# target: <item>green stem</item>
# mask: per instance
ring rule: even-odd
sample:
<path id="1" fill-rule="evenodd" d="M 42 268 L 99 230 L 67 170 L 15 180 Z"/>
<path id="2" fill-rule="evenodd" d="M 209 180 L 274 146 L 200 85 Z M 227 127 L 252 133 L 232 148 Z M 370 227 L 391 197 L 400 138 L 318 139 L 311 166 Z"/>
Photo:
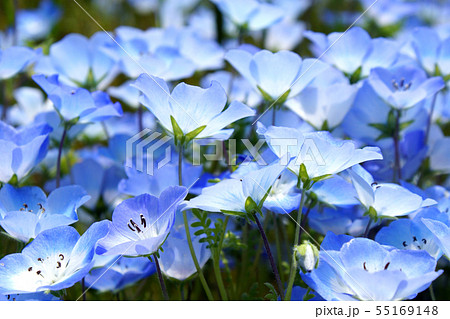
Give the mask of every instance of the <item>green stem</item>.
<path id="1" fill-rule="evenodd" d="M 213 296 L 211 292 L 204 276 L 201 268 L 198 262 L 192 242 L 189 227 L 186 211 L 183 211 L 183 216 L 185 229 L 188 243 L 190 252 L 191 255 L 196 269 L 203 287 L 207 296 L 210 301 L 214 300 Z"/>
<path id="2" fill-rule="evenodd" d="M 226 216 L 224 223 L 223 231 L 222 236 L 218 245 L 217 249 L 213 255 L 213 261 L 214 271 L 222 300 L 227 301 L 228 301 L 228 298 L 226 290 L 223 281 L 220 269 L 220 257 L 222 249 L 223 242 L 225 237 L 226 229 L 229 220 L 229 216 Z"/>
<path id="3" fill-rule="evenodd" d="M 288 285 L 286 292 L 286 295 L 285 300 L 290 301 L 291 299 L 291 295 L 294 282 L 297 270 L 297 263 L 296 259 L 295 252 L 293 252 L 289 278 Z M 297 221 L 296 226 L 294 238 L 294 246 L 298 245 L 299 243 L 300 231 L 300 227 L 303 207 L 306 199 L 306 192 L 303 188 L 301 191 L 301 196 L 300 205 L 298 211 Z"/>
<path id="4" fill-rule="evenodd" d="M 256 214 L 253 215 L 257 226 L 263 240 L 267 255 L 268 255 L 270 264 L 275 277 L 276 282 L 278 287 L 281 298 L 281 300 L 284 300 L 284 291 L 276 264 L 273 257 L 267 237 L 261 224 Z"/>
<path id="5" fill-rule="evenodd" d="M 276 213 L 273 213 L 274 224 L 275 240 L 276 245 L 277 257 L 278 266 L 280 270 L 280 277 L 282 282 L 284 282 L 284 273 L 282 269 L 282 253 L 281 249 L 280 238 L 278 230 L 277 215 Z"/>
<path id="6" fill-rule="evenodd" d="M 372 218 L 370 218 L 367 225 L 365 230 L 364 235 L 363 237 L 366 238 L 368 238 L 369 233 L 371 224 L 372 224 Z"/>
<path id="7" fill-rule="evenodd" d="M 401 168 L 400 157 L 400 122 L 401 111 L 399 110 L 398 109 L 396 116 L 395 128 L 394 133 L 393 139 L 394 141 L 395 159 L 394 168 L 394 182 L 398 183 L 402 178 Z"/>
<path id="8" fill-rule="evenodd" d="M 191 237 L 190 233 L 189 224 L 186 211 L 183 211 L 182 214 L 183 214 L 184 224 L 186 235 L 191 256 L 203 287 L 207 296 L 209 300 L 214 300 L 213 296 L 210 290 L 196 256 Z M 182 173 L 183 151 L 183 147 L 184 146 L 180 145 L 179 150 L 178 171 L 178 175 L 179 185 L 181 186 L 183 185 L 182 180 Z"/>
<path id="9" fill-rule="evenodd" d="M 432 301 L 436 301 L 436 299 L 434 291 L 432 284 L 432 282 L 429 287 L 430 296 Z"/>

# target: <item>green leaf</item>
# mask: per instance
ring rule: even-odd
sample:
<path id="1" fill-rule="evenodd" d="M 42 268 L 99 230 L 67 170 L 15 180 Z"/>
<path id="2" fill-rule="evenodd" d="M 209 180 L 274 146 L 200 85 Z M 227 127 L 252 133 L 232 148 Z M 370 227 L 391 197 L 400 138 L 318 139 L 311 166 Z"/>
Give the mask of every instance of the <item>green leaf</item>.
<path id="1" fill-rule="evenodd" d="M 194 233 L 195 236 L 197 236 L 201 235 L 205 233 L 205 230 L 203 229 L 201 229 L 195 232 Z"/>
<path id="2" fill-rule="evenodd" d="M 191 224 L 191 227 L 196 228 L 197 227 L 201 227 L 202 225 L 202 223 L 200 222 L 195 222 Z"/>
<path id="3" fill-rule="evenodd" d="M 188 143 L 198 136 L 206 127 L 206 125 L 202 125 L 204 126 L 199 127 L 196 129 L 192 131 L 187 134 L 186 133 L 185 139 L 185 143 Z"/>

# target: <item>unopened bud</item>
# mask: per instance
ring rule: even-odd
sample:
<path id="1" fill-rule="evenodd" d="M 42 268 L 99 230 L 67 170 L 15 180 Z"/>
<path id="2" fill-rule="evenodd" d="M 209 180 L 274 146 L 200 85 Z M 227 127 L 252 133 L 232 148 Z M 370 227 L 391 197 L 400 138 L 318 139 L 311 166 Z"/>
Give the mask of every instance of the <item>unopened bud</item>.
<path id="1" fill-rule="evenodd" d="M 302 270 L 308 272 L 312 271 L 316 267 L 318 260 L 319 252 L 315 245 L 314 245 L 308 241 L 304 241 L 302 244 L 294 247 L 294 251 L 296 255 L 298 265 Z"/>

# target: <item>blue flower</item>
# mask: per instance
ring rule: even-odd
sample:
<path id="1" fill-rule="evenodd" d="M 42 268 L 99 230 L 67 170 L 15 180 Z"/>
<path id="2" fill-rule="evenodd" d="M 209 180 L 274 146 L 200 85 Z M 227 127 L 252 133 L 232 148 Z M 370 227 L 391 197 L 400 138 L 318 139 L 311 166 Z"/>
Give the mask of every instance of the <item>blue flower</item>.
<path id="1" fill-rule="evenodd" d="M 253 170 L 244 175 L 239 178 L 226 179 L 212 186 L 204 188 L 201 194 L 188 202 L 184 209 L 195 208 L 201 209 L 210 212 L 222 212 L 244 216 L 248 211 L 248 198 L 251 198 L 255 204 L 261 208 L 264 200 L 268 191 L 273 185 L 282 172 L 286 169 L 286 165 L 283 165 L 283 161 L 287 162 L 285 157 L 269 165 L 257 170 Z"/>
<path id="2" fill-rule="evenodd" d="M 365 77 L 369 75 L 371 69 L 377 67 L 389 67 L 397 61 L 399 46 L 395 41 L 383 38 L 371 39 L 369 34 L 363 29 L 359 27 L 354 27 L 344 33 L 336 32 L 327 35 L 310 31 L 305 31 L 304 36 L 313 42 L 312 51 L 317 57 L 322 55 L 321 59 L 333 65 L 345 73 L 350 76 L 354 74 L 360 73 L 359 76 Z"/>
<path id="3" fill-rule="evenodd" d="M 103 221 L 92 225 L 81 237 L 75 229 L 69 226 L 63 226 L 50 229 L 41 233 L 20 253 L 8 255 L 0 260 L 0 292 L 4 294 L 25 293 L 31 293 L 43 291 L 58 291 L 72 286 L 86 276 L 93 266 L 94 249 L 99 239 L 108 234 L 109 222 Z"/>
<path id="4" fill-rule="evenodd" d="M 376 93 L 390 106 L 395 109 L 401 110 L 413 107 L 418 103 L 435 94 L 446 86 L 441 77 L 427 78 L 426 73 L 421 69 L 408 66 L 400 66 L 391 69 L 379 68 L 372 68 L 368 81 Z"/>
<path id="5" fill-rule="evenodd" d="M 432 256 L 437 259 L 442 255 L 442 252 L 432 233 L 431 233 L 422 220 L 425 219 L 433 222 L 438 221 L 448 225 L 449 223 L 449 215 L 442 213 L 437 209 L 432 207 L 423 210 L 416 214 L 413 219 L 401 219 L 393 221 L 387 227 L 383 227 L 376 235 L 375 240 L 381 244 L 386 245 L 393 246 L 399 249 L 424 250 L 428 252 Z"/>
<path id="6" fill-rule="evenodd" d="M 322 243 L 319 255 L 319 266 L 310 273 L 301 274 L 303 280 L 327 301 L 336 300 L 350 301 L 363 300 L 387 301 L 394 300 L 412 299 L 420 292 L 426 289 L 443 271 L 435 271 L 436 260 L 424 251 L 402 250 L 387 246 L 383 246 L 369 239 L 363 238 L 354 238 L 344 235 L 337 236 L 329 232 Z"/>
<path id="7" fill-rule="evenodd" d="M 282 19 L 284 13 L 282 9 L 275 5 L 255 0 L 248 0 L 244 1 L 236 0 L 210 0 L 215 3 L 218 7 L 234 24 L 240 28 L 247 28 L 253 31 L 264 29 L 274 24 Z"/>
<path id="8" fill-rule="evenodd" d="M 216 82 L 212 82 L 210 88 L 204 89 L 182 83 L 174 88 L 171 94 L 166 83 L 161 79 L 142 74 L 133 85 L 143 93 L 141 99 L 141 103 L 149 109 L 156 117 L 164 128 L 178 139 L 185 138 L 189 133 L 193 134 L 196 139 L 208 138 L 224 140 L 229 138 L 234 129 L 224 129 L 225 127 L 238 120 L 255 114 L 254 110 L 239 102 L 235 101 L 230 104 L 226 110 L 223 110 L 227 102 L 227 97 L 223 88 Z"/>
<path id="9" fill-rule="evenodd" d="M 450 74 L 450 37 L 442 39 L 437 31 L 429 27 L 421 27 L 416 29 L 412 33 L 412 45 L 416 56 L 422 67 L 426 70 L 429 75 L 441 75 L 446 76 Z"/>
<path id="10" fill-rule="evenodd" d="M 360 236 L 364 234 L 366 228 L 370 218 L 367 216 L 363 216 L 364 212 L 361 208 L 356 205 L 351 206 L 345 206 L 333 207 L 321 206 L 312 209 L 308 217 L 308 223 L 311 228 L 312 229 L 324 235 L 325 235 L 330 231 L 337 234 L 349 234 L 353 236 Z M 372 223 L 372 227 L 376 225 L 376 223 Z"/>
<path id="11" fill-rule="evenodd" d="M 31 124 L 36 117 L 42 112 L 49 111 L 53 110 L 51 103 L 44 100 L 44 93 L 40 89 L 28 87 L 20 87 L 14 91 L 14 97 L 17 102 L 17 106 L 8 109 L 7 120 L 8 118 L 8 123 L 15 125 L 24 125 Z"/>
<path id="12" fill-rule="evenodd" d="M 92 122 L 103 121 L 112 117 L 118 117 L 123 114 L 122 109 L 119 103 L 112 103 L 109 97 L 106 93 L 98 91 L 91 93 L 85 89 L 72 87 L 61 83 L 56 75 L 46 77 L 43 75 L 34 75 L 32 78 L 47 94 L 49 98 L 53 103 L 56 110 L 65 122 L 87 123 Z"/>
<path id="13" fill-rule="evenodd" d="M 174 224 L 176 211 L 179 205 L 184 199 L 189 191 L 184 187 L 175 186 L 168 188 L 162 192 L 159 198 L 148 194 L 144 194 L 124 201 L 115 208 L 112 217 L 112 223 L 110 231 L 106 237 L 99 241 L 99 245 L 97 249 L 97 254 L 102 255 L 147 256 L 156 253 L 167 237 Z"/>
<path id="14" fill-rule="evenodd" d="M 59 188 L 54 191 L 47 197 L 43 191 L 38 187 L 33 186 L 29 187 L 15 188 L 6 183 L 0 191 L 0 226 L 11 236 L 26 243 L 31 239 L 35 238 L 38 234 L 46 230 L 60 226 L 69 225 L 77 221 L 77 209 L 87 201 L 89 197 L 85 191 L 79 186 L 71 186 Z"/>
<path id="15" fill-rule="evenodd" d="M 263 207 L 273 212 L 280 214 L 284 214 L 292 212 L 294 210 L 298 209 L 301 195 L 296 187 L 297 183 L 297 178 L 294 174 L 287 170 L 284 170 L 281 174 L 275 181 L 270 189 L 267 197 L 263 204 Z M 252 163 L 242 165 L 230 176 L 233 178 L 243 178 L 247 173 L 263 168 L 253 161 Z"/>
<path id="16" fill-rule="evenodd" d="M 0 153 L 0 181 L 7 183 L 15 174 L 19 180 L 24 177 L 43 160 L 47 153 L 47 149 L 49 144 L 49 134 L 52 130 L 47 124 L 25 126 L 18 130 L 0 121 L 0 149 L 2 150 Z"/>
<path id="17" fill-rule="evenodd" d="M 94 268 L 85 278 L 86 285 L 92 289 L 98 290 L 100 292 L 105 292 L 109 291 L 113 292 L 117 292 L 151 275 L 156 272 L 155 265 L 149 259 L 144 257 L 130 258 L 118 256 L 111 258 L 107 258 L 113 260 L 100 268 Z"/>
<path id="18" fill-rule="evenodd" d="M 253 87 L 257 91 L 267 100 L 272 101 L 279 99 L 283 101 L 277 101 L 281 104 L 287 99 L 295 96 L 299 93 L 318 75 L 330 66 L 316 59 L 307 59 L 303 60 L 300 56 L 293 52 L 289 51 L 280 51 L 275 53 L 265 50 L 258 51 L 254 54 L 242 49 L 231 50 L 226 54 L 225 58 Z"/>
<path id="19" fill-rule="evenodd" d="M 347 113 L 353 105 L 354 100 L 358 89 L 356 85 L 350 85 L 348 79 L 339 71 L 331 67 L 326 71 L 321 73 L 305 88 L 295 97 L 286 101 L 286 106 L 317 129 L 332 129 L 338 126 L 343 120 Z"/>
<path id="20" fill-rule="evenodd" d="M 47 36 L 61 15 L 61 10 L 50 0 L 45 0 L 40 2 L 39 7 L 35 9 L 27 10 L 23 9 L 17 11 L 16 20 L 17 34 L 20 43 L 31 41 L 39 40 Z"/>
<path id="21" fill-rule="evenodd" d="M 147 193 L 158 197 L 167 187 L 178 185 L 178 164 L 168 163 L 157 169 L 157 163 L 155 160 L 155 167 L 152 175 L 137 170 L 135 166 L 131 167 L 126 166 L 125 170 L 127 177 L 121 180 L 118 186 L 119 192 L 130 195 L 135 196 Z M 203 167 L 199 165 L 195 166 L 183 161 L 182 170 L 183 177 L 182 180 L 185 185 L 192 185 L 201 175 Z M 140 160 L 149 163 L 151 160 L 146 157 Z"/>
<path id="22" fill-rule="evenodd" d="M 44 292 L 39 292 L 41 293 L 34 293 L 16 294 L 0 295 L 0 301 L 59 301 L 60 299 L 51 294 L 48 294 Z"/>
<path id="23" fill-rule="evenodd" d="M 258 133 L 264 136 L 271 150 L 280 158 L 288 154 L 296 158 L 290 162 L 288 169 L 298 176 L 300 170 L 300 166 L 304 163 L 309 179 L 319 178 L 328 175 L 338 173 L 358 163 L 372 160 L 383 159 L 380 150 L 376 147 L 366 147 L 362 149 L 357 149 L 355 143 L 351 141 L 339 140 L 333 137 L 329 132 L 323 131 L 318 132 L 304 133 L 297 129 L 271 126 L 268 129 L 258 122 Z"/>
<path id="24" fill-rule="evenodd" d="M 189 250 L 189 246 L 186 237 L 182 216 L 179 214 L 176 219 L 175 224 L 169 236 L 163 245 L 163 252 L 160 253 L 160 258 L 159 260 L 162 272 L 168 277 L 182 281 L 187 279 L 197 272 L 196 268 Z M 192 242 L 200 267 L 204 266 L 211 256 L 211 251 L 207 248 L 208 244 L 207 242 L 200 242 L 202 236 L 192 236 Z M 194 221 L 191 214 L 188 214 L 189 224 L 192 224 Z M 192 235 L 195 231 L 191 228 L 190 232 Z"/>
<path id="25" fill-rule="evenodd" d="M 429 198 L 424 199 L 420 196 L 397 184 L 389 183 L 379 183 L 375 182 L 371 174 L 359 165 L 355 165 L 352 169 L 348 170 L 349 174 L 351 175 L 352 181 L 358 195 L 359 200 L 366 210 L 369 210 L 371 206 L 376 212 L 378 216 L 384 216 L 391 217 L 407 215 L 421 208 L 430 206 L 438 203 L 434 200 Z"/>
<path id="26" fill-rule="evenodd" d="M 27 47 L 10 47 L 2 50 L 0 47 L 0 80 L 8 79 L 20 72 L 30 64 L 34 61 L 38 53 Z"/>
<path id="27" fill-rule="evenodd" d="M 421 218 L 423 223 L 433 235 L 435 240 L 440 248 L 447 259 L 450 259 L 450 229 L 447 223 L 435 219 Z"/>
<path id="28" fill-rule="evenodd" d="M 43 74 L 48 76 L 58 74 L 61 81 L 68 85 L 84 87 L 91 90 L 98 88 L 96 87 L 104 86 L 113 80 L 118 71 L 115 67 L 116 62 L 102 51 L 102 47 L 108 44 L 113 43 L 110 37 L 105 32 L 98 32 L 89 39 L 79 34 L 70 34 L 66 36 L 61 40 L 51 45 L 49 55 L 41 58 L 36 64 L 34 73 Z"/>

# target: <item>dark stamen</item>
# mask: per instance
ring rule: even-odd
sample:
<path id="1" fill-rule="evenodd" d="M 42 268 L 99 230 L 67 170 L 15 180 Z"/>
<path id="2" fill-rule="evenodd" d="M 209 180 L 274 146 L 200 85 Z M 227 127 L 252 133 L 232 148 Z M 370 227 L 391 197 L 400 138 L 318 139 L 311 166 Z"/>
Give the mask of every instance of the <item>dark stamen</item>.
<path id="1" fill-rule="evenodd" d="M 423 237 L 422 242 L 425 244 L 427 244 L 427 240 L 424 238 Z"/>
<path id="2" fill-rule="evenodd" d="M 37 260 L 42 263 L 43 263 L 43 259 L 42 258 L 38 258 Z"/>
<path id="3" fill-rule="evenodd" d="M 404 247 L 407 247 L 406 241 L 405 241 L 402 243 Z"/>
<path id="4" fill-rule="evenodd" d="M 136 229 L 138 233 L 142 232 L 141 230 L 135 222 L 131 219 L 130 218 L 130 222 L 135 229 Z"/>
<path id="5" fill-rule="evenodd" d="M 417 239 L 414 235 L 413 237 L 413 240 L 414 242 L 418 240 Z"/>
<path id="6" fill-rule="evenodd" d="M 61 262 L 58 261 L 57 263 L 57 267 L 55 268 L 61 268 Z"/>
<path id="7" fill-rule="evenodd" d="M 32 271 L 32 267 L 29 267 L 28 270 L 30 273 Z"/>
<path id="8" fill-rule="evenodd" d="M 141 214 L 140 213 L 141 223 L 142 224 L 145 229 L 146 227 L 146 221 L 145 217 Z"/>
<path id="9" fill-rule="evenodd" d="M 127 225 L 130 230 L 134 232 L 137 231 L 131 227 L 129 223 Z"/>
<path id="10" fill-rule="evenodd" d="M 390 262 L 389 262 L 385 265 L 384 270 L 388 270 L 387 269 L 390 264 Z"/>
<path id="11" fill-rule="evenodd" d="M 63 258 L 65 258 L 63 254 L 60 254 L 59 257 L 61 261 L 65 259 Z"/>
<path id="12" fill-rule="evenodd" d="M 368 269 L 366 267 L 366 262 L 364 262 L 363 265 L 364 270 L 368 271 Z"/>

